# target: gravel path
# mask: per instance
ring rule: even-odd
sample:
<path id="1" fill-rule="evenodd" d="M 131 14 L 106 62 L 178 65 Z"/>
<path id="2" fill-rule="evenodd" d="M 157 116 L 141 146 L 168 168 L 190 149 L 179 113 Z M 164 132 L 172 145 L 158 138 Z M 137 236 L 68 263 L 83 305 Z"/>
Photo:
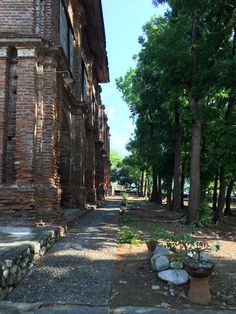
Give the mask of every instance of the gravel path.
<path id="1" fill-rule="evenodd" d="M 113 254 L 115 249 L 118 220 L 118 208 L 112 207 L 111 203 L 105 208 L 97 209 L 77 223 L 69 230 L 65 237 L 61 238 L 57 244 L 42 259 L 39 264 L 12 293 L 8 296 L 7 300 L 15 302 L 27 302 L 29 303 L 40 302 L 44 304 L 74 304 L 100 306 L 104 306 L 108 305 L 110 289 L 112 265 Z"/>

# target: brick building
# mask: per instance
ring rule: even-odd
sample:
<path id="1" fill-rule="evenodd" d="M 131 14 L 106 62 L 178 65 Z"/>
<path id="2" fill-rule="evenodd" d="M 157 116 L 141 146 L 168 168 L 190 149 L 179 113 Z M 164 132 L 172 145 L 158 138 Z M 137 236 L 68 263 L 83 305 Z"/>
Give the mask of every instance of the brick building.
<path id="1" fill-rule="evenodd" d="M 101 90 L 99 83 L 108 82 L 109 78 L 101 0 L 1 0 L 0 5 L 0 225 L 33 225 L 39 222 L 59 223 L 63 217 L 61 208 L 83 208 L 88 203 L 94 203 L 103 198 L 109 187 L 109 128 L 100 96 Z"/>

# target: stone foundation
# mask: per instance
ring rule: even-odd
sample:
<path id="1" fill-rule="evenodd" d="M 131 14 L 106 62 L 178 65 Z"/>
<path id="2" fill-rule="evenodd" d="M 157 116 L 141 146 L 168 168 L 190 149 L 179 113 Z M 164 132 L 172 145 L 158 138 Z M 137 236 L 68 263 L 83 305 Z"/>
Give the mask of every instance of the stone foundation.
<path id="1" fill-rule="evenodd" d="M 45 229 L 31 229 L 31 231 L 27 237 L 27 239 L 23 237 L 19 240 L 17 237 L 17 233 L 14 233 L 17 241 L 11 240 L 14 239 L 11 233 L 4 233 L 10 229 L 8 228 L 0 228 L 0 235 L 2 240 L 0 246 L 0 300 L 3 300 L 17 285 L 34 266 L 35 262 L 59 239 L 60 229 L 49 230 Z M 15 229 L 15 232 L 19 231 L 18 228 L 10 228 L 12 233 Z M 26 229 L 28 230 L 29 228 L 20 228 L 24 231 Z M 11 238 L 9 240 L 7 235 Z"/>

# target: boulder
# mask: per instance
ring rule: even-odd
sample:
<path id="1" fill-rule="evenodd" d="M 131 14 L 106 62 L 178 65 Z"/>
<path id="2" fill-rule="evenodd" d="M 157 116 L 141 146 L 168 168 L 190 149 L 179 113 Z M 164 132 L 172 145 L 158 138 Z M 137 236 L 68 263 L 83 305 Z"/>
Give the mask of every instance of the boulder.
<path id="1" fill-rule="evenodd" d="M 156 271 L 156 268 L 155 263 L 156 259 L 161 255 L 158 254 L 156 254 L 152 256 L 150 262 L 151 260 L 151 266 L 152 270 Z"/>
<path id="2" fill-rule="evenodd" d="M 172 270 L 174 269 L 169 269 L 167 270 L 158 272 L 158 277 L 163 280 L 171 283 L 175 285 L 179 285 L 187 283 L 189 279 L 188 273 L 184 270 L 180 269 Z"/>
<path id="3" fill-rule="evenodd" d="M 157 254 L 159 255 L 163 255 L 167 256 L 173 254 L 173 252 L 167 248 L 159 246 L 156 246 L 155 251 L 154 249 L 153 255 Z"/>
<path id="4" fill-rule="evenodd" d="M 158 271 L 162 271 L 168 269 L 170 264 L 169 260 L 166 256 L 157 254 L 155 255 L 151 258 L 151 266 L 153 270 Z"/>

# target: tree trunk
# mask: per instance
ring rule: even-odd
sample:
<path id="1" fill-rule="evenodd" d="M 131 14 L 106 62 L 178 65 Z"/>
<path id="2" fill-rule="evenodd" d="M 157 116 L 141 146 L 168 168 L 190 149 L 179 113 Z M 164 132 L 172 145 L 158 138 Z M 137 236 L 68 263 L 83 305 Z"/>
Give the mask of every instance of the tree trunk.
<path id="1" fill-rule="evenodd" d="M 162 192 L 161 183 L 161 179 L 159 175 L 158 176 L 158 181 L 157 179 L 158 183 L 157 196 L 157 203 L 160 205 L 162 205 Z"/>
<path id="2" fill-rule="evenodd" d="M 217 197 L 218 181 L 218 175 L 219 174 L 215 175 L 214 184 L 214 188 L 212 200 L 212 208 L 215 213 L 217 209 Z"/>
<path id="3" fill-rule="evenodd" d="M 184 208 L 184 186 L 185 180 L 184 175 L 182 172 L 181 179 L 181 208 Z"/>
<path id="4" fill-rule="evenodd" d="M 231 179 L 228 186 L 226 196 L 226 205 L 224 214 L 227 215 L 232 215 L 231 208 L 231 194 L 233 190 L 234 182 L 234 181 L 235 180 Z"/>
<path id="5" fill-rule="evenodd" d="M 198 221 L 200 201 L 200 193 L 201 189 L 200 182 L 200 163 L 201 141 L 201 130 L 202 126 L 201 117 L 201 111 L 202 103 L 201 98 L 194 95 L 194 90 L 196 87 L 196 83 L 198 63 L 197 48 L 197 43 L 199 31 L 199 16 L 198 9 L 195 8 L 193 15 L 193 19 L 192 34 L 191 38 L 192 42 L 191 52 L 192 56 L 192 75 L 190 87 L 189 98 L 190 108 L 193 116 L 192 127 L 191 150 L 190 173 L 190 192 L 189 197 L 188 218 L 188 222 L 191 223 L 195 221 Z"/>
<path id="6" fill-rule="evenodd" d="M 225 176 L 225 172 L 223 167 L 221 167 L 220 170 L 220 179 L 219 177 L 220 185 L 219 190 L 218 207 L 216 213 L 215 220 L 216 222 L 222 220 L 224 212 L 225 198 L 226 183 Z"/>
<path id="7" fill-rule="evenodd" d="M 144 197 L 144 187 L 145 175 L 143 170 L 141 173 L 140 188 L 139 193 L 139 197 Z"/>
<path id="8" fill-rule="evenodd" d="M 177 102 L 175 105 L 175 154 L 174 175 L 174 181 L 173 200 L 172 209 L 173 211 L 177 211 L 179 212 L 181 208 L 181 185 L 182 165 L 181 151 L 182 139 L 182 135 L 180 118 L 179 107 Z"/>
<path id="9" fill-rule="evenodd" d="M 217 217 L 219 221 L 223 218 L 225 201 L 225 192 L 226 188 L 225 175 L 225 171 L 223 166 L 221 167 L 220 182 L 220 189 L 218 207 L 218 213 Z M 227 109 L 225 113 L 225 126 L 231 124 L 231 120 L 232 114 L 234 110 L 235 104 L 235 91 L 232 87 L 229 96 Z M 233 188 L 234 182 L 235 181 L 231 180 L 227 191 L 226 202 L 226 214 L 228 213 L 229 215 L 230 211 L 230 207 L 231 193 Z M 234 27 L 233 41 L 232 52 L 232 56 L 235 60 L 236 50 L 236 31 Z M 223 160 L 224 156 L 221 156 L 222 160 Z M 232 188 L 231 186 L 232 183 Z"/>
<path id="10" fill-rule="evenodd" d="M 167 206 L 169 210 L 171 209 L 172 201 L 172 181 L 169 185 L 168 183 L 167 192 Z"/>
<path id="11" fill-rule="evenodd" d="M 155 202 L 160 205 L 162 204 L 161 188 L 160 183 L 160 178 L 157 174 L 157 170 L 156 166 L 153 166 L 153 172 L 152 176 L 153 182 L 152 192 L 151 199 L 152 202 Z"/>
<path id="12" fill-rule="evenodd" d="M 198 217 L 200 204 L 200 194 L 201 190 L 200 179 L 200 163 L 201 141 L 201 120 L 198 119 L 193 122 L 192 131 L 191 153 L 190 174 L 190 189 L 189 198 L 188 219 L 189 223 L 191 223 L 195 221 L 198 221 Z"/>
<path id="13" fill-rule="evenodd" d="M 146 198 L 148 194 L 147 185 L 147 176 L 145 176 L 144 190 L 144 197 Z"/>
<path id="14" fill-rule="evenodd" d="M 152 192 L 150 201 L 153 202 L 157 202 L 157 191 L 158 187 L 157 180 L 157 171 L 155 166 L 153 166 L 152 169 Z"/>

